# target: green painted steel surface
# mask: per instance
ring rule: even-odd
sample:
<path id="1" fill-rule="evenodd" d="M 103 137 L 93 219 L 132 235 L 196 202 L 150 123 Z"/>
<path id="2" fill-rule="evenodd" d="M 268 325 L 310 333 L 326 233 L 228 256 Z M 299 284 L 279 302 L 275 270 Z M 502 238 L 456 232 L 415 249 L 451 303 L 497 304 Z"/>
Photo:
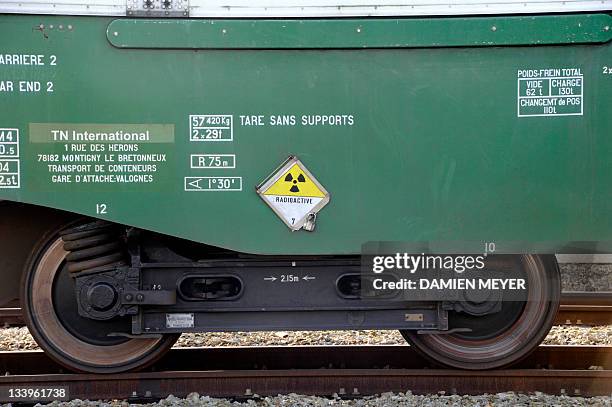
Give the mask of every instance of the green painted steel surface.
<path id="1" fill-rule="evenodd" d="M 65 209 L 241 251 L 259 253 L 357 253 L 366 241 L 513 240 L 525 247 L 540 241 L 612 241 L 612 106 L 612 44 L 509 47 L 301 50 L 224 50 L 120 49 L 107 42 L 108 25 L 131 24 L 98 17 L 4 16 L 0 16 L 0 128 L 18 130 L 0 132 L 0 198 Z M 255 193 L 255 187 L 291 154 L 297 155 L 331 195 L 331 202 L 319 213 L 315 232 L 291 232 Z M 184 22 L 172 42 L 184 41 L 189 22 Z M 504 19 L 481 19 L 483 27 Z M 167 40 L 150 38 L 151 47 Z M 188 44 L 206 43 L 194 37 Z M 604 22 L 607 16 L 587 17 Z M 274 40 L 291 45 L 290 38 Z M 534 28 L 533 38 L 543 38 Z M 248 121 L 243 116 L 262 116 Z"/>
<path id="2" fill-rule="evenodd" d="M 612 40 L 612 17 L 605 14 L 585 15 L 473 18 L 384 19 L 288 20 L 187 20 L 176 19 L 160 20 L 123 19 L 112 22 L 108 28 L 107 35 L 110 42 L 119 48 L 172 48 L 255 49 L 303 49 L 438 47 L 550 44 L 602 43 Z"/>

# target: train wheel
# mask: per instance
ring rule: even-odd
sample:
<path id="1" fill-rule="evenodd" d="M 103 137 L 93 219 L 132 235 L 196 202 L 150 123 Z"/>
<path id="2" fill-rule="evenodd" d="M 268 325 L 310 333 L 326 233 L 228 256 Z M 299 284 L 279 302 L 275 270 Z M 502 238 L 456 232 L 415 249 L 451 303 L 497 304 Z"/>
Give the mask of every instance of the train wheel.
<path id="1" fill-rule="evenodd" d="M 27 326 L 39 346 L 55 361 L 71 370 L 98 373 L 114 373 L 146 367 L 155 361 L 171 348 L 179 335 L 166 335 L 160 338 L 133 339 L 120 336 L 107 336 L 113 332 L 129 332 L 131 321 L 130 317 L 112 319 L 108 321 L 98 321 L 79 316 L 78 312 L 73 279 L 67 269 L 66 260 L 67 255 L 58 231 L 44 238 L 32 254 L 26 266 L 22 283 L 22 306 Z"/>
<path id="2" fill-rule="evenodd" d="M 514 275 L 523 275 L 527 282 L 527 301 L 502 302 L 502 311 L 484 316 L 473 316 L 460 312 L 449 312 L 449 328 L 462 327 L 471 328 L 472 331 L 452 334 L 418 334 L 413 331 L 400 331 L 405 339 L 421 353 L 434 361 L 451 367 L 474 370 L 498 368 L 517 362 L 534 350 L 546 336 L 552 326 L 560 302 L 560 280 L 558 266 L 554 256 L 539 256 L 535 255 L 507 256 L 500 255 L 493 258 L 493 267 L 511 270 Z"/>

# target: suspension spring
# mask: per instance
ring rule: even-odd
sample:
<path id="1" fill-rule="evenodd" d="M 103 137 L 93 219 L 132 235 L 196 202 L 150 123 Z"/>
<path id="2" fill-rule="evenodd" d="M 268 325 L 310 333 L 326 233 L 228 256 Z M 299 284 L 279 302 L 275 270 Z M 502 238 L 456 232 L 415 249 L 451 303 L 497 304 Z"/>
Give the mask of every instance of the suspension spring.
<path id="1" fill-rule="evenodd" d="M 128 255 L 127 257 L 125 229 L 115 224 L 104 221 L 95 221 L 64 230 L 60 235 L 64 243 L 63 248 L 69 253 L 66 257 L 68 270 L 72 273 L 87 271 L 98 271 L 107 270 L 127 264 Z"/>

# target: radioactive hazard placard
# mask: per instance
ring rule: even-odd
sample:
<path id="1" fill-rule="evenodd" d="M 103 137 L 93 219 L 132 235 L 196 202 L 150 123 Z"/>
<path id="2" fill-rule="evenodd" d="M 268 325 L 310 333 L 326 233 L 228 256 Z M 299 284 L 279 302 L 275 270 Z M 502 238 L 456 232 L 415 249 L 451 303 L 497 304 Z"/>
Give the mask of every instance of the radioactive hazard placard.
<path id="1" fill-rule="evenodd" d="M 260 196 L 274 211 L 291 230 L 298 230 L 303 228 L 309 231 L 313 229 L 317 213 L 328 203 L 330 198 L 329 194 L 325 189 L 306 168 L 297 157 L 291 156 L 272 174 L 261 184 L 257 188 L 257 192 Z"/>

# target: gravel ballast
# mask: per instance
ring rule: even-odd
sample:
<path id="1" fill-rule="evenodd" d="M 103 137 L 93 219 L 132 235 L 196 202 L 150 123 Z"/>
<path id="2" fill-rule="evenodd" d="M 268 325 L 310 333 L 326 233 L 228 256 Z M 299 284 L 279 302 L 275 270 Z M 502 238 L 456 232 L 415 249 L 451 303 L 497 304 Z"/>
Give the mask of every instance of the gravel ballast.
<path id="1" fill-rule="evenodd" d="M 326 331 L 262 332 L 208 333 L 183 334 L 174 347 L 238 346 L 308 345 L 397 345 L 406 343 L 398 331 L 358 330 L 360 331 Z M 550 345 L 612 345 L 612 325 L 595 327 L 564 325 L 562 326 L 554 326 L 543 343 Z M 0 351 L 32 350 L 39 348 L 25 327 L 0 329 Z"/>
<path id="2" fill-rule="evenodd" d="M 596 264 L 574 263 L 567 263 L 565 264 L 560 264 L 561 277 L 563 290 L 568 291 L 612 291 L 612 264 Z"/>
<path id="3" fill-rule="evenodd" d="M 336 398 L 326 398 L 293 394 L 282 395 L 241 402 L 224 399 L 218 399 L 193 393 L 183 399 L 171 396 L 158 402 L 143 405 L 153 407 L 180 406 L 198 407 L 202 406 L 213 407 L 274 407 L 312 406 L 321 407 L 327 406 L 340 407 L 391 407 L 408 406 L 431 407 L 446 406 L 469 407 L 483 407 L 496 406 L 505 407 L 550 406 L 565 407 L 576 406 L 611 407 L 612 397 L 596 397 L 590 398 L 549 395 L 537 392 L 533 394 L 524 394 L 509 392 L 487 395 L 415 395 L 407 393 L 384 393 L 378 396 L 349 400 L 344 400 Z M 128 407 L 134 405 L 123 401 L 101 402 L 75 400 L 70 402 L 54 402 L 48 405 L 56 407 L 74 407 L 78 406 L 97 407 Z"/>

